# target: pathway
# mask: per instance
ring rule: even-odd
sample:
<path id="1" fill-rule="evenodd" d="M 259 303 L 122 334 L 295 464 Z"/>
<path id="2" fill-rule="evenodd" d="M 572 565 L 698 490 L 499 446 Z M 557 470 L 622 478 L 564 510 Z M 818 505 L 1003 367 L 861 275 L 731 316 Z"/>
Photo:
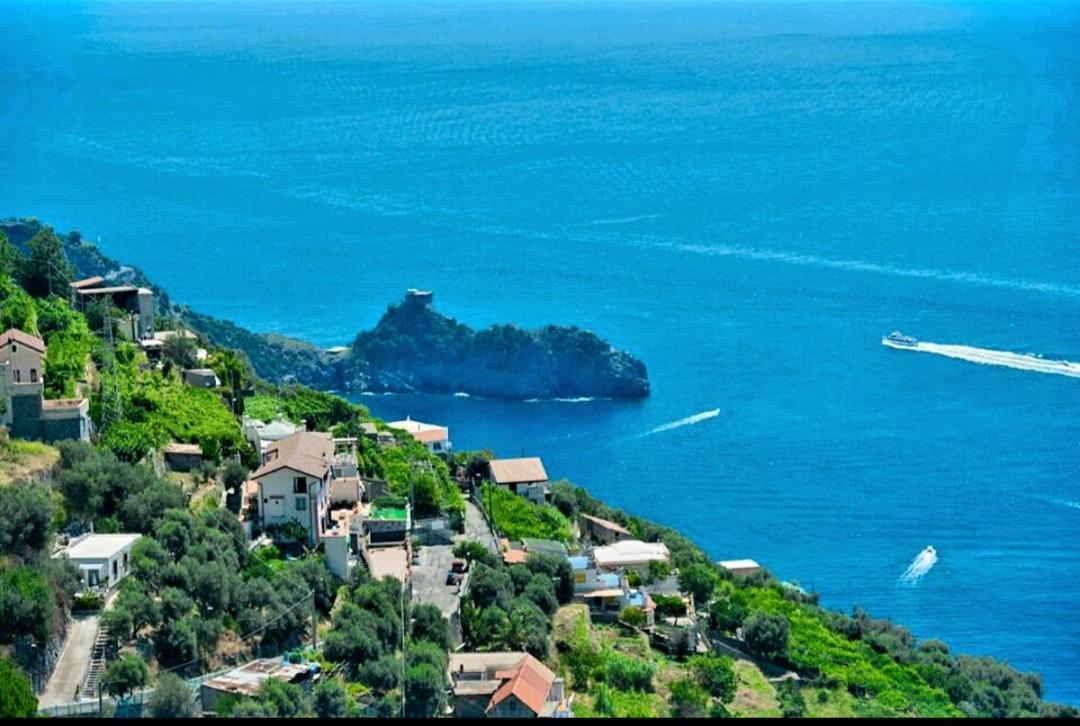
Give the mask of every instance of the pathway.
<path id="1" fill-rule="evenodd" d="M 81 687 L 88 668 L 91 654 L 96 638 L 100 618 L 98 614 L 75 616 L 69 624 L 67 636 L 56 665 L 44 691 L 39 698 L 39 709 L 68 703 L 74 699 L 76 686 Z"/>
<path id="2" fill-rule="evenodd" d="M 465 514 L 465 539 L 479 541 L 486 545 L 493 554 L 498 554 L 500 550 L 498 543 L 491 531 L 483 514 L 477 504 L 467 499 L 465 503 L 466 507 Z"/>

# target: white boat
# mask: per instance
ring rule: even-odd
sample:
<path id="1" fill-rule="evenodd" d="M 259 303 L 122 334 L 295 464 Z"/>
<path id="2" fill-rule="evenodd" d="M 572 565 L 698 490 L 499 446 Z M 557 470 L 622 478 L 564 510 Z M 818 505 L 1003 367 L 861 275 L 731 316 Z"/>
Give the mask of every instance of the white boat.
<path id="1" fill-rule="evenodd" d="M 882 344 L 889 347 L 900 348 L 915 348 L 918 344 L 918 340 L 913 337 L 903 335 L 900 331 L 895 331 L 882 338 Z"/>

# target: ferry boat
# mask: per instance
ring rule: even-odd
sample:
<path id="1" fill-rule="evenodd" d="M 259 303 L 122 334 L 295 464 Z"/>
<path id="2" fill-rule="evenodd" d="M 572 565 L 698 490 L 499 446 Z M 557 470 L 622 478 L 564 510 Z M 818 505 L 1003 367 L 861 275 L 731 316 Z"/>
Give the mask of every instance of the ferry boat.
<path id="1" fill-rule="evenodd" d="M 889 347 L 900 348 L 915 348 L 919 342 L 916 338 L 904 335 L 898 331 L 895 331 L 882 338 L 882 344 Z"/>

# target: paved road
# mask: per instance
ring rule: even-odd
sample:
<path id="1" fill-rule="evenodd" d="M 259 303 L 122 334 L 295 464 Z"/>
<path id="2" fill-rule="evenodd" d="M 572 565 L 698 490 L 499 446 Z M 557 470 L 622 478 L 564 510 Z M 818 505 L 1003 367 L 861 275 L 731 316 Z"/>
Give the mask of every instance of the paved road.
<path id="1" fill-rule="evenodd" d="M 453 557 L 451 545 L 430 545 L 419 548 L 420 564 L 412 566 L 413 603 L 426 603 L 436 605 L 448 619 L 459 607 L 459 597 L 456 586 L 444 584 L 450 570 Z"/>
<path id="2" fill-rule="evenodd" d="M 81 686 L 89 666 L 90 658 L 98 630 L 99 616 L 95 614 L 73 618 L 69 625 L 66 639 L 55 668 L 39 700 L 39 708 L 45 708 L 74 701 L 76 686 Z"/>
<path id="3" fill-rule="evenodd" d="M 486 545 L 493 554 L 498 554 L 500 550 L 498 543 L 491 531 L 479 507 L 470 500 L 466 500 L 465 521 L 465 538 L 482 542 Z"/>

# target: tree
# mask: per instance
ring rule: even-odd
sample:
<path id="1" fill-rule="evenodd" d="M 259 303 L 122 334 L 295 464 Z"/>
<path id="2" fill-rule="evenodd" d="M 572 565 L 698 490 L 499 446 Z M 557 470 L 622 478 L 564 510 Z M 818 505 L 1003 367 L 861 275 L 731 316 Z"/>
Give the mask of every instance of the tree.
<path id="1" fill-rule="evenodd" d="M 108 634 L 108 640 L 111 647 L 116 648 L 120 647 L 128 640 L 133 637 L 134 628 L 132 615 L 126 608 L 113 606 L 112 610 L 108 610 L 101 615 L 100 622 L 102 627 Z"/>
<path id="2" fill-rule="evenodd" d="M 783 718 L 803 718 L 806 714 L 806 704 L 798 682 L 794 680 L 782 680 L 777 688 L 777 694 L 780 705 Z"/>
<path id="3" fill-rule="evenodd" d="M 34 297 L 44 297 L 52 293 L 61 294 L 66 292 L 69 284 L 74 278 L 74 270 L 67 258 L 61 241 L 51 228 L 46 227 L 33 236 L 28 243 L 29 255 L 22 266 L 22 285 Z"/>
<path id="4" fill-rule="evenodd" d="M 335 678 L 323 677 L 313 690 L 314 711 L 319 718 L 344 718 L 349 716 L 349 706 L 346 691 Z"/>
<path id="5" fill-rule="evenodd" d="M 194 339 L 185 334 L 185 331 L 177 331 L 177 333 L 167 338 L 162 346 L 162 358 L 167 364 L 182 369 L 194 368 L 198 362 L 196 353 L 197 347 Z"/>
<path id="6" fill-rule="evenodd" d="M 0 488 L 0 554 L 12 553 L 24 556 L 39 552 L 45 548 L 52 529 L 53 505 L 49 490 L 41 485 L 13 484 Z"/>
<path id="7" fill-rule="evenodd" d="M 401 668 L 398 658 L 393 655 L 386 655 L 365 663 L 360 670 L 359 675 L 361 682 L 370 687 L 377 692 L 387 692 L 399 686 Z"/>
<path id="8" fill-rule="evenodd" d="M 783 661 L 787 655 L 787 649 L 790 626 L 787 618 L 782 615 L 774 615 L 758 610 L 753 612 L 747 617 L 742 626 L 743 638 L 750 652 L 770 661 Z"/>
<path id="9" fill-rule="evenodd" d="M 737 677 L 733 667 L 732 658 L 711 654 L 691 657 L 690 665 L 697 681 L 709 694 L 724 703 L 730 703 L 734 698 L 737 691 Z"/>
<path id="10" fill-rule="evenodd" d="M 571 566 L 567 558 L 550 554 L 533 552 L 529 554 L 526 563 L 529 569 L 536 573 L 545 575 L 550 579 L 557 579 L 556 595 L 560 603 L 568 603 L 573 598 L 574 590 L 574 574 Z"/>
<path id="11" fill-rule="evenodd" d="M 0 718 L 29 718 L 37 715 L 38 701 L 31 686 L 29 679 L 18 667 L 8 660 L 0 660 Z"/>
<path id="12" fill-rule="evenodd" d="M 693 718 L 699 718 L 705 716 L 709 701 L 709 697 L 705 690 L 691 679 L 686 678 L 675 681 L 670 684 L 670 701 L 673 707 L 672 717 Z"/>
<path id="13" fill-rule="evenodd" d="M 114 696 L 123 697 L 148 684 L 150 675 L 148 666 L 141 656 L 131 653 L 109 663 L 102 678 L 102 685 L 106 692 Z"/>
<path id="14" fill-rule="evenodd" d="M 449 624 L 438 607 L 430 604 L 421 604 L 412 609 L 412 623 L 410 633 L 413 641 L 428 641 L 435 644 L 444 651 L 450 648 Z"/>
<path id="15" fill-rule="evenodd" d="M 406 671 L 404 683 L 406 698 L 405 717 L 410 718 L 430 718 L 442 715 L 446 708 L 447 690 L 445 670 L 425 662 L 411 667 Z"/>
<path id="16" fill-rule="evenodd" d="M 157 632 L 155 638 L 155 650 L 159 660 L 167 667 L 173 667 L 185 664 L 195 659 L 198 653 L 198 638 L 190 618 L 184 618 L 171 621 L 166 619 Z"/>
<path id="17" fill-rule="evenodd" d="M 158 683 L 149 702 L 149 710 L 152 717 L 160 719 L 167 718 L 190 718 L 194 716 L 194 705 L 192 691 L 183 679 L 171 672 L 164 672 L 159 678 Z"/>
<path id="18" fill-rule="evenodd" d="M 23 263 L 24 257 L 20 251 L 11 243 L 6 233 L 0 230 L 0 275 L 11 277 L 17 276 Z"/>
<path id="19" fill-rule="evenodd" d="M 623 622 L 632 627 L 639 629 L 645 625 L 646 621 L 646 614 L 641 608 L 633 606 L 627 606 L 622 609 L 620 613 L 619 619 Z"/>
<path id="20" fill-rule="evenodd" d="M 0 572 L 0 622 L 4 625 L 0 632 L 0 643 L 10 643 L 20 636 L 32 637 L 38 645 L 43 645 L 50 640 L 59 617 L 58 609 L 52 589 L 42 573 L 33 568 L 22 566 Z"/>
<path id="21" fill-rule="evenodd" d="M 469 596 L 478 608 L 486 608 L 494 604 L 506 610 L 514 594 L 513 582 L 510 575 L 505 569 L 490 567 L 482 563 L 476 563 L 472 571 L 469 589 Z"/>
<path id="22" fill-rule="evenodd" d="M 709 611 L 709 624 L 712 629 L 722 632 L 732 632 L 740 626 L 748 614 L 747 607 L 729 598 L 721 598 L 711 603 Z"/>
<path id="23" fill-rule="evenodd" d="M 693 564 L 682 569 L 679 574 L 679 586 L 681 591 L 691 594 L 696 605 L 703 606 L 708 600 L 716 586 L 718 579 L 718 575 L 712 567 L 702 564 Z"/>

